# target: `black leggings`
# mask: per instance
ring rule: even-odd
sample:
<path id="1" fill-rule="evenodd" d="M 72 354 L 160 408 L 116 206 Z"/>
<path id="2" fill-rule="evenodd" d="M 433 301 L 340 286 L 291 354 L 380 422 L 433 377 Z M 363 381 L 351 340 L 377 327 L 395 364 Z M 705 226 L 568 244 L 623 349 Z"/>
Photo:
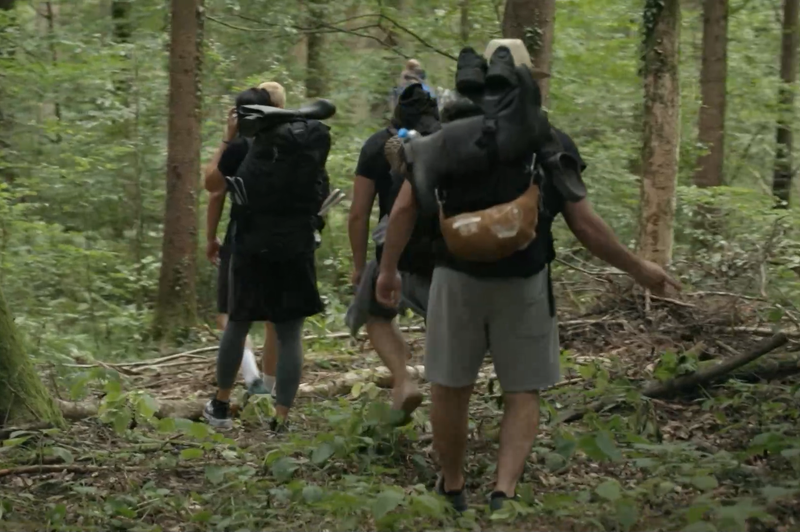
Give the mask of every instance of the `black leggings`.
<path id="1" fill-rule="evenodd" d="M 299 387 L 303 364 L 302 337 L 304 318 L 274 324 L 278 342 L 278 358 L 276 380 L 276 401 L 279 406 L 291 407 Z M 240 322 L 228 321 L 220 345 L 217 362 L 217 381 L 219 388 L 226 390 L 232 389 L 242 361 L 246 338 L 250 330 L 252 322 Z"/>

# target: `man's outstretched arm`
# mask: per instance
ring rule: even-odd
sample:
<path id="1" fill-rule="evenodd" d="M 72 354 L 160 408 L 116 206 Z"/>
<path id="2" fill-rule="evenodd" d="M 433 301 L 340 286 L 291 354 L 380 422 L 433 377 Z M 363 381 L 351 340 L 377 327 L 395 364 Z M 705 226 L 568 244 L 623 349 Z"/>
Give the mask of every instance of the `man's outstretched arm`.
<path id="1" fill-rule="evenodd" d="M 405 181 L 402 186 L 395 201 L 389 218 L 380 265 L 380 272 L 376 286 L 376 297 L 379 303 L 386 306 L 395 307 L 399 304 L 400 292 L 401 287 L 399 274 L 397 269 L 400 257 L 411 237 L 418 215 L 417 207 L 412 188 L 409 182 Z"/>
<path id="2" fill-rule="evenodd" d="M 666 273 L 660 266 L 637 256 L 620 243 L 613 231 L 593 209 L 590 203 L 586 198 L 574 203 L 566 202 L 563 214 L 569 228 L 578 239 L 592 254 L 611 265 L 629 274 L 640 284 L 658 294 L 664 294 L 668 285 L 680 290 L 680 284 Z"/>

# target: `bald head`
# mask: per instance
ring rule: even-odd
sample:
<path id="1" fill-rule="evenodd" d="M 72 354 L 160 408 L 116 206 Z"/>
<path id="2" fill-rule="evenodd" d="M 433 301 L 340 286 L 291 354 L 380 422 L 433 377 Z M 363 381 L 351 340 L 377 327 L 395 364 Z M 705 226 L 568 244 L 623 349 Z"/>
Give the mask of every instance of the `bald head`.
<path id="1" fill-rule="evenodd" d="M 267 91 L 274 106 L 280 108 L 284 108 L 286 101 L 285 89 L 281 84 L 273 81 L 270 81 L 259 84 L 258 88 Z"/>

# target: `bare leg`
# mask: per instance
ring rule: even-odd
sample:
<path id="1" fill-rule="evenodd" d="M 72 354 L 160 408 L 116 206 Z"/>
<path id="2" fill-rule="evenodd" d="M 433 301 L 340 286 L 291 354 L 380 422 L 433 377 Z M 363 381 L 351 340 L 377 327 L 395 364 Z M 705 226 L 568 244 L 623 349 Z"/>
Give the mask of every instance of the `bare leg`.
<path id="1" fill-rule="evenodd" d="M 444 479 L 444 491 L 454 491 L 461 490 L 464 486 L 463 468 L 467 441 L 469 400 L 473 389 L 472 385 L 461 388 L 454 388 L 433 384 L 431 388 L 432 402 L 430 416 L 433 432 L 433 444 Z"/>
<path id="2" fill-rule="evenodd" d="M 495 490 L 504 493 L 510 497 L 514 496 L 517 483 L 521 475 L 537 434 L 539 421 L 539 392 L 525 392 L 521 393 L 504 393 L 504 412 L 501 425 L 499 457 L 497 471 L 497 482 Z"/>
<path id="3" fill-rule="evenodd" d="M 226 314 L 218 314 L 217 319 L 217 326 L 219 330 L 224 331 L 225 328 L 227 324 L 228 319 L 228 315 Z"/>
<path id="4" fill-rule="evenodd" d="M 263 372 L 266 378 L 270 378 L 274 381 L 277 369 L 278 351 L 278 342 L 274 324 L 270 322 L 265 322 L 265 342 L 263 348 L 263 356 L 262 360 Z"/>
<path id="5" fill-rule="evenodd" d="M 366 324 L 366 328 L 369 338 L 380 358 L 390 371 L 393 377 L 392 408 L 396 410 L 402 410 L 409 414 L 417 408 L 422 400 L 422 396 L 415 382 L 410 378 L 406 366 L 406 362 L 410 357 L 410 351 L 395 321 L 389 321 L 370 317 Z"/>

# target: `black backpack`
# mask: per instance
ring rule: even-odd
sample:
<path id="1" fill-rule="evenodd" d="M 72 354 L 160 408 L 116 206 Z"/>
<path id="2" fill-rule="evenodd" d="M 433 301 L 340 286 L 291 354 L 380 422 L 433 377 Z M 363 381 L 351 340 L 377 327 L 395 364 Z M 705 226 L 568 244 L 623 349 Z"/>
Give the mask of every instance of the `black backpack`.
<path id="1" fill-rule="evenodd" d="M 228 179 L 234 198 L 234 209 L 232 216 L 236 222 L 237 248 L 241 251 L 253 253 L 269 252 L 280 256 L 313 249 L 313 230 L 320 230 L 321 220 L 317 213 L 330 190 L 329 180 L 325 167 L 331 144 L 330 128 L 322 122 L 300 118 L 257 133 L 235 177 Z"/>

